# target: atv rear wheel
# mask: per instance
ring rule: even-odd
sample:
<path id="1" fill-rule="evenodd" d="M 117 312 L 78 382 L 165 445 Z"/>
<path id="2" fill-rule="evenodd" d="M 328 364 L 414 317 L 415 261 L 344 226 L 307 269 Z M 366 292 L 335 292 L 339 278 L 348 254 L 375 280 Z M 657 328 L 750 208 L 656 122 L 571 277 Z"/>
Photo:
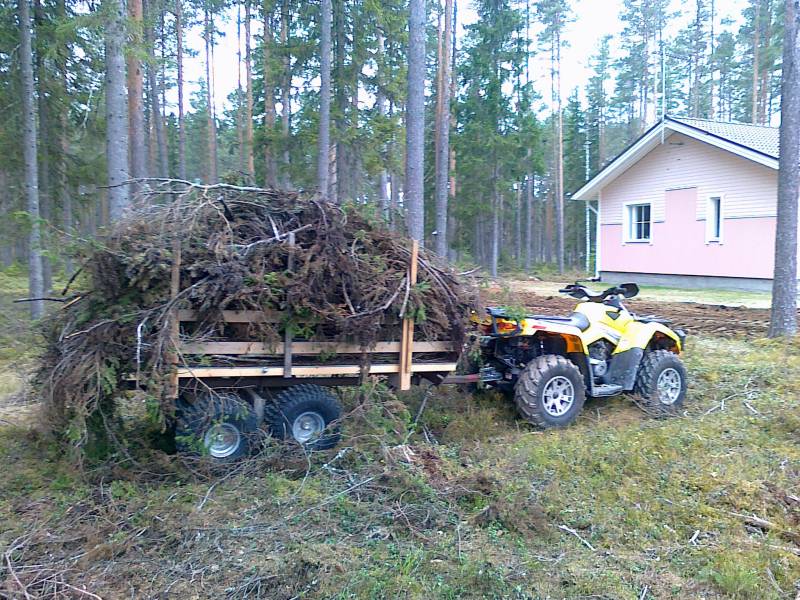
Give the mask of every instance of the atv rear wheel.
<path id="1" fill-rule="evenodd" d="M 543 428 L 567 426 L 575 420 L 582 409 L 585 399 L 585 386 L 582 373 L 576 365 L 564 357 L 556 355 L 543 355 L 528 363 L 520 375 L 515 390 L 515 401 L 519 414 L 530 422 Z"/>
<path id="2" fill-rule="evenodd" d="M 278 394 L 274 404 L 265 408 L 265 421 L 272 436 L 280 440 L 291 439 L 310 450 L 322 450 L 332 448 L 339 442 L 340 436 L 337 423 L 341 415 L 341 407 L 337 399 L 326 389 L 316 385 L 302 384 L 290 387 Z"/>
<path id="3" fill-rule="evenodd" d="M 634 392 L 640 396 L 647 411 L 659 415 L 676 414 L 682 406 L 687 392 L 687 377 L 686 370 L 680 358 L 675 354 L 667 350 L 656 350 L 645 354 L 640 364 L 634 388 Z"/>

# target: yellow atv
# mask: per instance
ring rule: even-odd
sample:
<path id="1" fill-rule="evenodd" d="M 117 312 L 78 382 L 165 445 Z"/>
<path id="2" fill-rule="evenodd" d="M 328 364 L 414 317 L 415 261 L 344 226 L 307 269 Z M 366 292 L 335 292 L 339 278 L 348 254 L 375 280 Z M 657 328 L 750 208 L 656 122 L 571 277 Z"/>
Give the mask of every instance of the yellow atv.
<path id="1" fill-rule="evenodd" d="M 566 426 L 575 420 L 582 409 L 586 397 L 609 397 L 628 391 L 639 395 L 649 412 L 674 413 L 682 406 L 687 390 L 686 370 L 680 358 L 685 338 L 683 331 L 671 329 L 666 321 L 652 317 L 637 317 L 624 307 L 621 300 L 635 297 L 640 290 L 635 283 L 627 283 L 596 293 L 575 282 L 558 291 L 579 300 L 574 312 L 568 317 L 515 314 L 510 309 L 487 308 L 488 317 L 481 321 L 480 343 L 482 363 L 480 379 L 486 386 L 513 392 L 518 411 L 526 420 L 543 427 Z"/>

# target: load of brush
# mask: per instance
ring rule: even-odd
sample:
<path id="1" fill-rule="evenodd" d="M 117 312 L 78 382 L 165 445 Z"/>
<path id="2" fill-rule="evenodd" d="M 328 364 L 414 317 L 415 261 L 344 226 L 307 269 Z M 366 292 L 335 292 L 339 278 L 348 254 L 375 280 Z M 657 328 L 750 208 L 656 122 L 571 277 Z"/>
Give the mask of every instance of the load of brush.
<path id="1" fill-rule="evenodd" d="M 46 349 L 34 382 L 55 426 L 79 443 L 86 432 L 86 420 L 97 414 L 107 423 L 125 379 L 133 376 L 145 384 L 163 419 L 174 413 L 173 401 L 166 389 L 179 343 L 222 339 L 226 326 L 222 311 L 238 310 L 295 315 L 291 321 L 263 318 L 248 323 L 247 338 L 269 343 L 283 339 L 287 327 L 307 341 L 342 341 L 367 349 L 380 340 L 400 339 L 402 317 L 415 317 L 417 340 L 451 340 L 460 345 L 465 335 L 465 321 L 476 298 L 474 286 L 464 284 L 450 267 L 424 251 L 420 252 L 418 282 L 409 281 L 410 240 L 388 230 L 382 219 L 362 207 L 331 205 L 314 194 L 222 185 L 203 186 L 172 180 L 150 181 L 137 196 L 133 211 L 102 239 L 84 247 L 81 254 L 82 272 L 64 306 L 45 322 Z M 176 340 L 174 320 L 179 309 L 193 311 L 196 324 L 190 339 Z"/>

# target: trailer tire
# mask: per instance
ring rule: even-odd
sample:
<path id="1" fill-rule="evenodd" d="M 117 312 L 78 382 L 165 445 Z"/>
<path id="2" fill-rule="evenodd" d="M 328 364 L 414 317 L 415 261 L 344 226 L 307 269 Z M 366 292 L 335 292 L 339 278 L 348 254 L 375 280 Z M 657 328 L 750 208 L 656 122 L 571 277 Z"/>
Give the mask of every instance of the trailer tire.
<path id="1" fill-rule="evenodd" d="M 519 414 L 530 422 L 543 428 L 564 427 L 572 423 L 582 410 L 585 399 L 585 383 L 580 369 L 565 357 L 557 355 L 543 355 L 529 362 L 520 374 L 515 389 L 515 401 Z"/>
<path id="2" fill-rule="evenodd" d="M 248 403 L 237 395 L 229 392 L 201 394 L 192 403 L 183 398 L 178 400 L 176 408 L 175 440 L 177 451 L 186 453 L 209 456 L 216 463 L 225 463 L 234 462 L 250 454 L 250 437 L 258 428 L 257 418 Z"/>
<path id="3" fill-rule="evenodd" d="M 321 386 L 306 384 L 299 384 L 286 389 L 278 394 L 273 404 L 265 407 L 264 418 L 270 434 L 275 438 L 281 440 L 291 439 L 310 450 L 324 450 L 336 446 L 340 439 L 338 423 L 342 411 L 340 403 L 331 393 Z"/>

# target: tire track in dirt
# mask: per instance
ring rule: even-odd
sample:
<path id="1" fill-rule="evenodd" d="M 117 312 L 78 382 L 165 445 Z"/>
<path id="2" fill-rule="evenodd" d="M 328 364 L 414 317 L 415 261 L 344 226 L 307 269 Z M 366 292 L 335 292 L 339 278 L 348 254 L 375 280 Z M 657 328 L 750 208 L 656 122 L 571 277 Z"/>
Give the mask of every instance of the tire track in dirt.
<path id="1" fill-rule="evenodd" d="M 655 315 L 669 320 L 672 327 L 683 329 L 690 334 L 711 334 L 719 336 L 736 336 L 746 334 L 757 337 L 766 336 L 771 312 L 767 309 L 758 309 L 732 306 L 705 304 L 686 302 L 660 302 L 632 299 L 625 302 L 629 310 L 638 315 L 645 316 Z M 542 295 L 531 292 L 514 292 L 513 297 L 514 304 L 526 307 L 532 314 L 555 315 L 568 315 L 576 305 L 574 300 L 564 297 Z M 487 305 L 503 303 L 500 292 L 486 291 L 484 300 Z"/>

